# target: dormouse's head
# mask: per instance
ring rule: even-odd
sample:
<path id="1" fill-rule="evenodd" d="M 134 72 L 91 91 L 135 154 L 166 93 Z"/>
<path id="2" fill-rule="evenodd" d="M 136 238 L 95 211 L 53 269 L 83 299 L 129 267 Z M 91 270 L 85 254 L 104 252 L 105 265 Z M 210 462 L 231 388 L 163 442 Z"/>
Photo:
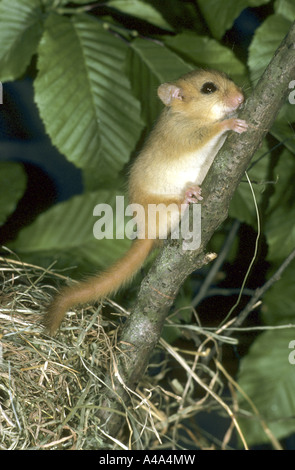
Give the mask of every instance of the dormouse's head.
<path id="1" fill-rule="evenodd" d="M 229 114 L 237 110 L 244 100 L 243 94 L 240 88 L 224 73 L 212 70 L 199 70 L 188 73 L 173 83 L 165 83 L 159 86 L 158 91 L 158 96 L 166 106 L 172 108 L 174 112 L 182 113 L 193 119 L 199 118 L 209 121 L 214 121 L 222 119 Z"/>

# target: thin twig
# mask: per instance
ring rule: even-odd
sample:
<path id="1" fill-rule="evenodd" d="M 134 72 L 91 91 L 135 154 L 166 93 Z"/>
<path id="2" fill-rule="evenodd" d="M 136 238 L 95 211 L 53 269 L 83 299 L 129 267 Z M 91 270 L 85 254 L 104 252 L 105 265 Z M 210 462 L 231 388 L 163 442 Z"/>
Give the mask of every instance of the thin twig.
<path id="1" fill-rule="evenodd" d="M 195 381 L 199 385 L 221 405 L 226 411 L 232 420 L 241 439 L 245 450 L 248 450 L 248 447 L 242 432 L 236 418 L 234 414 L 228 405 L 204 382 L 200 378 L 188 365 L 178 353 L 162 338 L 161 343 L 169 353 L 173 355 L 173 356 L 189 374 Z"/>
<path id="2" fill-rule="evenodd" d="M 284 261 L 281 265 L 269 280 L 260 288 L 256 289 L 253 296 L 246 306 L 238 316 L 234 324 L 235 327 L 237 327 L 243 323 L 251 311 L 254 309 L 258 302 L 263 296 L 268 289 L 276 282 L 280 279 L 283 273 L 295 257 L 295 248 Z"/>
<path id="3" fill-rule="evenodd" d="M 236 236 L 238 230 L 240 226 L 240 222 L 237 220 L 235 220 L 232 226 L 228 236 L 218 256 L 214 262 L 212 266 L 208 275 L 204 281 L 197 295 L 193 298 L 192 302 L 192 306 L 195 308 L 205 297 L 207 292 L 211 285 L 214 278 L 215 278 L 228 254 L 228 253 L 232 246 L 232 244 Z"/>

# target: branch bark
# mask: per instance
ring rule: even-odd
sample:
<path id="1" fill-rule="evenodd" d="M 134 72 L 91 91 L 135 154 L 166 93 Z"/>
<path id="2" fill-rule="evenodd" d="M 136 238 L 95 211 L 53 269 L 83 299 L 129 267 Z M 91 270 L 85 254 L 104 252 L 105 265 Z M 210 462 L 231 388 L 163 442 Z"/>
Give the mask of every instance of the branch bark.
<path id="1" fill-rule="evenodd" d="M 243 135 L 231 134 L 216 158 L 202 186 L 202 227 L 201 246 L 195 251 L 182 250 L 181 241 L 169 241 L 160 253 L 141 285 L 136 303 L 131 314 L 122 331 L 120 346 L 122 351 L 115 358 L 118 374 L 107 378 L 107 387 L 102 392 L 101 410 L 99 414 L 102 423 L 106 423 L 104 429 L 113 436 L 119 431 L 122 417 L 120 413 L 113 411 L 121 409 L 122 403 L 127 403 L 129 399 L 128 389 L 134 389 L 144 373 L 152 352 L 159 340 L 165 319 L 184 280 L 195 270 L 210 262 L 213 256 L 205 253 L 206 246 L 216 230 L 227 217 L 229 203 L 255 152 L 261 144 L 263 138 L 271 127 L 290 90 L 288 86 L 295 75 L 295 22 L 282 42 L 239 116 L 248 122 L 250 128 Z"/>

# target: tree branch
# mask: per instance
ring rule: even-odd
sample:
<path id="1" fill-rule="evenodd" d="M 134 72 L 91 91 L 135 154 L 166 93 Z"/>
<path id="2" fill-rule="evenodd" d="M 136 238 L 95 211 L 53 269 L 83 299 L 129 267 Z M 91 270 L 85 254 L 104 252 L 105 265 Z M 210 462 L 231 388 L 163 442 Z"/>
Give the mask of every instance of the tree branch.
<path id="1" fill-rule="evenodd" d="M 184 280 L 195 270 L 210 262 L 213 256 L 205 253 L 206 246 L 215 231 L 226 218 L 230 201 L 252 157 L 261 144 L 263 138 L 272 125 L 289 92 L 288 85 L 295 75 L 295 22 L 282 42 L 246 104 L 240 116 L 248 122 L 249 128 L 247 132 L 241 135 L 232 133 L 214 161 L 202 186 L 202 233 L 200 249 L 193 251 L 183 250 L 181 241 L 169 241 L 160 253 L 141 285 L 137 300 L 130 317 L 123 328 L 121 338 L 121 351 L 116 357 L 116 365 L 119 375 L 107 378 L 108 387 L 102 393 L 103 398 L 102 403 L 104 409 L 100 412 L 101 421 L 106 423 L 106 430 L 112 435 L 116 435 L 120 427 L 121 415 L 112 411 L 121 407 L 120 402 L 126 403 L 129 398 L 127 387 L 133 390 L 144 373 L 150 356 L 159 340 L 165 319 Z M 108 406 L 111 410 L 106 410 Z"/>

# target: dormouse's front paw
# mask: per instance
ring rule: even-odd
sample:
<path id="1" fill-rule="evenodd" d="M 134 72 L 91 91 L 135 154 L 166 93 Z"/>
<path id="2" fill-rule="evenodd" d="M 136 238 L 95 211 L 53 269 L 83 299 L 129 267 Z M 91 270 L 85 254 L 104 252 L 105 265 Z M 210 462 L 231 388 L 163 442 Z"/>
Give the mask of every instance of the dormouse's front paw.
<path id="1" fill-rule="evenodd" d="M 199 201 L 203 200 L 203 198 L 201 195 L 201 189 L 199 186 L 195 185 L 188 187 L 185 192 L 184 199 L 184 204 L 195 203 Z"/>
<path id="2" fill-rule="evenodd" d="M 228 120 L 229 128 L 228 126 L 229 130 L 232 130 L 240 134 L 246 131 L 248 127 L 248 125 L 246 121 L 241 119 L 235 118 L 233 118 Z"/>

